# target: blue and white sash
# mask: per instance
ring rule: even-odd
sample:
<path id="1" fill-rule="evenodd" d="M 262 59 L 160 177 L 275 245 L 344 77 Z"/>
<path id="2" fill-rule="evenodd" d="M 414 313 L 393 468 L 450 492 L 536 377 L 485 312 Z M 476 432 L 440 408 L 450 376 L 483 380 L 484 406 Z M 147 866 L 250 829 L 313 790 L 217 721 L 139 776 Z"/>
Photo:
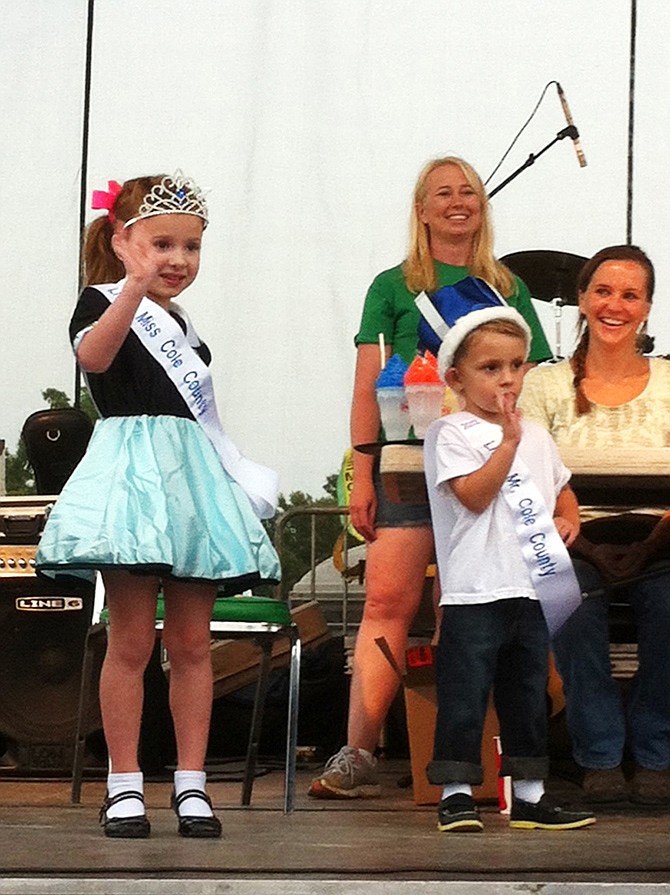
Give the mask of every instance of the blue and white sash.
<path id="1" fill-rule="evenodd" d="M 554 636 L 582 602 L 581 590 L 568 551 L 558 532 L 539 490 L 532 480 L 527 466 L 517 454 L 501 491 L 512 513 L 520 548 L 545 617 L 550 636 Z M 490 439 L 491 431 L 485 423 L 478 425 L 479 420 L 471 418 L 462 427 L 462 431 L 475 448 L 491 451 L 497 446 L 500 438 Z"/>
<path id="2" fill-rule="evenodd" d="M 278 477 L 275 471 L 245 458 L 222 428 L 216 405 L 211 373 L 193 348 L 201 343 L 185 312 L 178 305 L 174 305 L 187 324 L 186 336 L 173 317 L 158 304 L 144 297 L 135 313 L 131 328 L 144 348 L 161 366 L 185 402 L 193 416 L 214 447 L 224 469 L 245 491 L 255 512 L 261 519 L 272 517 L 276 511 L 278 495 Z M 115 284 L 94 285 L 111 303 L 121 293 L 125 280 Z"/>

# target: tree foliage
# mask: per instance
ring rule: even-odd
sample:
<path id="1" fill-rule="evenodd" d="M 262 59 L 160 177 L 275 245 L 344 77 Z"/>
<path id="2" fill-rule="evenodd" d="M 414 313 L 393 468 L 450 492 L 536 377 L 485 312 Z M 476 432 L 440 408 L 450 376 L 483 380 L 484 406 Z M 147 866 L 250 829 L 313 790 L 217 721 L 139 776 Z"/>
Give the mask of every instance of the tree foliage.
<path id="1" fill-rule="evenodd" d="M 13 496 L 35 494 L 35 484 L 32 470 L 28 462 L 24 442 L 20 439 L 15 453 L 6 452 L 5 469 L 5 482 L 7 494 Z"/>
<path id="2" fill-rule="evenodd" d="M 328 508 L 337 506 L 337 473 L 328 477 L 323 487 L 326 497 L 314 498 L 307 493 L 300 491 L 292 491 L 287 499 L 283 494 L 279 499 L 279 510 L 276 516 L 264 524 L 271 538 L 280 551 L 282 567 L 282 594 L 286 596 L 295 583 L 311 568 L 312 558 L 312 525 L 314 525 L 314 561 L 317 563 L 331 556 L 336 542 L 343 529 L 341 514 L 336 513 L 320 514 L 312 516 L 306 510 L 311 507 Z"/>

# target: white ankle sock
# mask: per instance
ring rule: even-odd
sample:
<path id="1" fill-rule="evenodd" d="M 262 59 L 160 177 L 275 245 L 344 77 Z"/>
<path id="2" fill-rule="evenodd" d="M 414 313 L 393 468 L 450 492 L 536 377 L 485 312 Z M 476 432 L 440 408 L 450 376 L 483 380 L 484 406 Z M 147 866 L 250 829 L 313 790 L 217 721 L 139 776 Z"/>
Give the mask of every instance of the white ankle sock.
<path id="1" fill-rule="evenodd" d="M 456 794 L 464 794 L 472 796 L 472 785 L 465 783 L 449 783 L 444 785 L 442 793 L 442 800 Z"/>
<path id="2" fill-rule="evenodd" d="M 188 790 L 199 790 L 205 793 L 206 775 L 205 771 L 197 771 L 177 770 L 174 774 L 174 785 L 176 797 Z M 183 817 L 189 816 L 206 817 L 213 817 L 213 813 L 206 801 L 196 797 L 184 799 L 178 810 L 179 815 Z"/>
<path id="3" fill-rule="evenodd" d="M 544 784 L 542 780 L 536 780 L 520 779 L 512 781 L 513 794 L 515 798 L 533 804 L 537 804 L 544 794 Z"/>
<path id="4" fill-rule="evenodd" d="M 109 772 L 107 780 L 107 791 L 110 799 L 119 794 L 130 791 L 138 792 L 143 794 L 143 772 L 123 773 L 113 773 Z M 120 818 L 143 815 L 145 811 L 143 802 L 136 798 L 121 800 L 106 811 L 107 818 Z"/>

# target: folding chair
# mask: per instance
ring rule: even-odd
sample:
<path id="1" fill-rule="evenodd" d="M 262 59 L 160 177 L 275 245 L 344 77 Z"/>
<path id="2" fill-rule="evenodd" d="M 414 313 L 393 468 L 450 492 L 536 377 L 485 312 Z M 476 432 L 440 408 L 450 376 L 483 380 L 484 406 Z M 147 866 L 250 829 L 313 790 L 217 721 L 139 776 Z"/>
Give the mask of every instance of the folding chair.
<path id="1" fill-rule="evenodd" d="M 287 815 L 294 810 L 295 798 L 297 740 L 301 644 L 298 628 L 293 621 L 287 604 L 278 600 L 256 596 L 216 598 L 210 628 L 213 639 L 252 638 L 260 648 L 260 661 L 242 786 L 241 805 L 250 806 L 258 754 L 264 710 L 268 688 L 273 645 L 277 639 L 287 638 L 290 643 L 289 687 L 283 812 Z M 73 766 L 71 801 L 76 804 L 80 802 L 86 734 L 86 720 L 90 711 L 96 654 L 100 649 L 101 634 L 107 630 L 107 613 L 103 608 L 99 613 L 99 621 L 93 623 L 88 632 L 83 663 L 77 728 Z M 156 631 L 162 630 L 164 617 L 164 600 L 159 596 L 156 618 Z"/>

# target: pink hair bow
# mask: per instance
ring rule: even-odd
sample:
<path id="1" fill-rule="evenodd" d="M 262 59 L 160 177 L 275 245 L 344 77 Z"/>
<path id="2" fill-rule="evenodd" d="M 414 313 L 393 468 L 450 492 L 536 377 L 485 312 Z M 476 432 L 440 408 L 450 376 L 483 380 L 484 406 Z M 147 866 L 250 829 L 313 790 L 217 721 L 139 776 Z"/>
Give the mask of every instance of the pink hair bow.
<path id="1" fill-rule="evenodd" d="M 107 210 L 110 222 L 114 224 L 115 218 L 113 210 L 117 198 L 123 187 L 117 181 L 108 181 L 108 191 L 98 190 L 94 190 L 92 194 L 92 200 L 91 205 L 92 209 L 97 210 L 103 209 Z"/>

